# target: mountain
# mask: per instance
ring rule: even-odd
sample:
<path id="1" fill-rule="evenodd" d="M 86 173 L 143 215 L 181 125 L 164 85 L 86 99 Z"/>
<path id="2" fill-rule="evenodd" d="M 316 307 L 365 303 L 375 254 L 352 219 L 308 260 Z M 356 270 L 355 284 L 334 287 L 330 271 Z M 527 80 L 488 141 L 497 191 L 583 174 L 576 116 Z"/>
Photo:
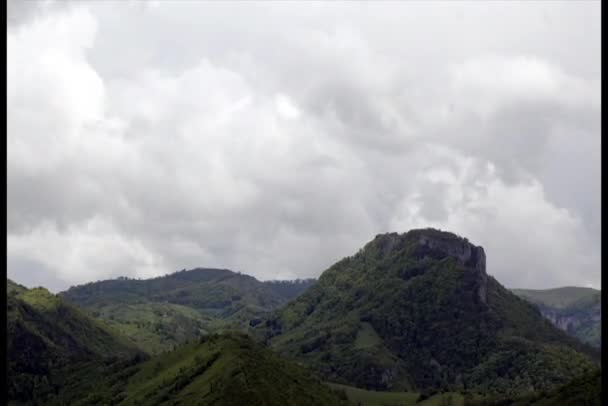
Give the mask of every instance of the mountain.
<path id="1" fill-rule="evenodd" d="M 77 365 L 83 368 L 100 367 L 106 366 L 118 361 L 126 361 L 143 359 L 144 355 L 105 325 L 89 317 L 85 313 L 43 288 L 28 289 L 7 279 L 7 355 L 8 371 L 7 375 L 8 399 L 14 401 L 42 400 L 47 396 L 58 392 L 65 384 L 65 379 Z"/>
<path id="2" fill-rule="evenodd" d="M 317 379 L 307 370 L 291 361 L 283 359 L 242 333 L 230 332 L 219 335 L 197 335 L 197 340 L 191 340 L 173 350 L 151 358 L 137 349 L 105 322 L 93 318 L 60 295 L 54 295 L 43 288 L 28 289 L 7 279 L 8 398 L 10 404 L 53 405 L 99 405 L 108 404 L 137 405 L 141 404 L 172 405 L 210 404 L 219 405 L 336 405 L 347 404 L 345 398 Z M 177 308 L 176 312 L 197 312 L 191 308 L 170 303 L 162 310 Z M 156 303 L 146 303 L 154 313 Z M 135 306 L 138 302 L 133 300 L 126 303 Z"/>
<path id="3" fill-rule="evenodd" d="M 60 294 L 65 299 L 84 308 L 94 316 L 102 319 L 128 338 L 140 348 L 151 354 L 159 353 L 200 335 L 235 328 L 247 329 L 250 320 L 255 320 L 300 294 L 313 284 L 314 280 L 271 282 L 262 282 L 250 276 L 223 269 L 199 268 L 188 271 L 185 270 L 153 279 L 139 280 L 123 278 L 101 281 L 73 287 Z"/>
<path id="4" fill-rule="evenodd" d="M 316 284 L 255 327 L 255 334 L 277 351 L 313 368 L 328 381 L 376 390 L 409 390 L 474 391 L 501 394 L 518 394 L 552 389 L 597 366 L 598 352 L 564 333 L 542 317 L 537 309 L 505 288 L 486 272 L 484 249 L 454 234 L 433 229 L 420 229 L 401 234 L 393 233 L 379 235 L 356 254 L 339 261 L 323 273 Z"/>
<path id="5" fill-rule="evenodd" d="M 543 316 L 550 320 L 553 324 L 577 338 L 597 348 L 601 348 L 601 291 L 590 288 L 574 287 L 564 287 L 553 289 L 538 290 L 522 289 L 511 289 L 514 293 L 537 306 Z"/>
<path id="6" fill-rule="evenodd" d="M 322 383 L 307 370 L 290 361 L 281 358 L 243 334 L 234 332 L 218 335 L 204 336 L 197 340 L 186 344 L 173 351 L 157 355 L 147 361 L 130 367 L 121 372 L 119 378 L 111 376 L 99 382 L 95 389 L 71 398 L 80 400 L 70 403 L 74 405 L 100 405 L 104 404 L 125 405 L 235 405 L 263 405 L 267 406 L 298 405 L 343 405 L 348 404 L 338 394 Z"/>

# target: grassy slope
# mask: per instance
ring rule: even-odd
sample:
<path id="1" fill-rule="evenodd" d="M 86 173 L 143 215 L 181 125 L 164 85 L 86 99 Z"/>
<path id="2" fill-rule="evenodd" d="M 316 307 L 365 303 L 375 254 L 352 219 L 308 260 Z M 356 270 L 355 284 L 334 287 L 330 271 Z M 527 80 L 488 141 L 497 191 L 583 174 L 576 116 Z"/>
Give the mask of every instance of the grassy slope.
<path id="1" fill-rule="evenodd" d="M 88 393 L 86 397 L 73 404 L 102 404 L 113 403 L 123 405 L 153 404 L 158 405 L 275 405 L 338 405 L 346 403 L 333 391 L 311 375 L 308 371 L 292 362 L 281 358 L 267 349 L 260 346 L 243 334 L 232 333 L 228 334 L 207 336 L 198 341 L 184 345 L 174 351 L 158 355 L 143 363 L 125 370 L 121 380 L 113 379 L 101 383 L 96 391 Z"/>
<path id="2" fill-rule="evenodd" d="M 202 314 L 195 310 L 184 306 L 168 303 L 132 303 L 103 306 L 95 314 L 141 349 L 151 354 L 155 354 L 176 346 L 190 339 L 199 335 L 221 330 L 222 322 L 216 318 Z"/>
<path id="3" fill-rule="evenodd" d="M 63 384 L 67 368 L 74 364 L 99 365 L 116 361 L 136 358 L 144 356 L 124 339 L 102 323 L 89 317 L 83 312 L 42 288 L 28 289 L 10 289 L 7 299 L 7 344 L 8 366 L 8 398 L 14 400 L 27 400 L 33 397 L 44 398 L 47 394 L 58 390 Z"/>
<path id="4" fill-rule="evenodd" d="M 43 288 L 36 288 L 27 290 L 15 297 L 22 301 L 41 316 L 40 320 L 26 317 L 18 321 L 31 322 L 44 321 L 50 323 L 54 331 L 44 328 L 49 326 L 30 324 L 31 330 L 43 335 L 47 335 L 48 341 L 58 347 L 67 342 L 63 339 L 53 342 L 55 334 L 63 334 L 70 337 L 69 341 L 74 343 L 75 348 L 81 349 L 85 352 L 96 355 L 105 356 L 109 354 L 113 356 L 127 355 L 136 352 L 135 346 L 131 345 L 113 329 L 103 322 L 94 319 L 80 309 L 66 302 L 60 297 Z"/>
<path id="5" fill-rule="evenodd" d="M 457 406 L 462 406 L 464 401 L 464 396 L 459 393 L 445 393 L 435 394 L 427 398 L 420 400 L 421 396 L 416 392 L 382 392 L 362 389 L 346 385 L 332 383 L 328 383 L 329 386 L 336 390 L 344 391 L 349 401 L 354 405 L 367 406 Z"/>
<path id="6" fill-rule="evenodd" d="M 420 252 L 418 241 L 421 231 L 402 236 L 390 235 L 379 236 L 356 255 L 342 260 L 323 273 L 317 284 L 282 309 L 257 330 L 277 350 L 313 367 L 327 380 L 365 388 L 385 390 L 414 390 L 418 388 L 436 388 L 446 391 L 476 388 L 506 393 L 517 393 L 554 387 L 593 367 L 593 363 L 588 356 L 578 351 L 593 353 L 542 318 L 536 309 L 507 290 L 490 276 L 487 281 L 487 303 L 480 302 L 477 294 L 481 281 L 477 273 L 436 252 Z M 430 230 L 433 238 L 449 240 L 457 236 Z"/>
<path id="7" fill-rule="evenodd" d="M 393 406 L 397 405 L 402 406 L 406 406 L 415 405 L 419 397 L 419 393 L 413 392 L 381 392 L 362 389 L 346 385 L 331 383 L 327 383 L 330 387 L 336 390 L 344 391 L 349 401 L 355 405 L 368 406 Z"/>
<path id="8" fill-rule="evenodd" d="M 575 378 L 570 382 L 547 393 L 541 393 L 521 398 L 517 397 L 510 398 L 496 399 L 479 394 L 441 393 L 433 395 L 423 400 L 419 400 L 420 394 L 413 392 L 381 392 L 366 390 L 345 385 L 331 383 L 327 384 L 336 390 L 344 391 L 349 401 L 355 405 L 370 406 L 474 406 L 601 406 L 601 373 L 598 369 Z"/>

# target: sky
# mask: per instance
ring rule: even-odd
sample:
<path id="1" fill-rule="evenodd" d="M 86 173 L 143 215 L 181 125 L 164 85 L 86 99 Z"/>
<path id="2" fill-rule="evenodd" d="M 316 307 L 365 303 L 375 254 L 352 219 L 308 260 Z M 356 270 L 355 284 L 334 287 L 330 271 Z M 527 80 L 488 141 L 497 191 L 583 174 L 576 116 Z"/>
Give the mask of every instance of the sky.
<path id="1" fill-rule="evenodd" d="M 488 272 L 509 288 L 547 288 L 569 285 L 600 288 L 600 128 L 600 1 L 520 2 L 350 2 L 48 1 L 9 1 L 7 37 L 7 261 L 9 277 L 28 286 L 44 286 L 56 292 L 76 284 L 122 276 L 147 278 L 196 267 L 221 267 L 250 274 L 262 280 L 316 277 L 339 259 L 353 254 L 377 234 L 432 227 L 456 233 L 485 248 Z"/>

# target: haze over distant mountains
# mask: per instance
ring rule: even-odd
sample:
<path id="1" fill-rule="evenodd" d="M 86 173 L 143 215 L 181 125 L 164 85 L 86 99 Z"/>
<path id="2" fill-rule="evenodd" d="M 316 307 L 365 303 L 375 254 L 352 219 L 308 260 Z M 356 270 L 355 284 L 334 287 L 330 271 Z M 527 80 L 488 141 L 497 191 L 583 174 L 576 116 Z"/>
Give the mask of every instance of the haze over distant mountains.
<path id="1" fill-rule="evenodd" d="M 559 288 L 543 290 L 519 289 L 512 289 L 514 293 L 536 305 L 544 316 L 557 326 L 575 337 L 596 347 L 601 347 L 601 291 L 592 288 L 572 287 Z"/>

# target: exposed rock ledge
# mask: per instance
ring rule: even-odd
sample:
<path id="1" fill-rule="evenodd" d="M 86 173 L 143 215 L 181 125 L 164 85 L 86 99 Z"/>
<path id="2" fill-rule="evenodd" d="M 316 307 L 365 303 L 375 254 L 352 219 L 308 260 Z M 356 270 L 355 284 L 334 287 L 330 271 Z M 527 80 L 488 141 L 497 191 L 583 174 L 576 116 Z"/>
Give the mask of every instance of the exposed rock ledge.
<path id="1" fill-rule="evenodd" d="M 487 303 L 487 285 L 486 258 L 484 250 L 481 246 L 476 246 L 472 244 L 465 238 L 460 237 L 452 233 L 431 228 L 411 230 L 403 234 L 393 233 L 380 234 L 376 236 L 375 241 L 378 245 L 382 256 L 387 255 L 392 251 L 401 249 L 407 244 L 411 244 L 413 241 L 418 243 L 422 249 L 421 259 L 432 254 L 435 258 L 439 257 L 448 256 L 455 258 L 460 264 L 472 270 L 478 274 L 479 286 L 477 292 L 480 299 L 483 303 Z"/>
<path id="2" fill-rule="evenodd" d="M 440 251 L 451 257 L 456 258 L 459 263 L 472 269 L 477 272 L 480 282 L 478 290 L 478 296 L 483 303 L 487 303 L 487 285 L 486 258 L 484 250 L 481 246 L 476 246 L 472 244 L 466 239 L 454 236 L 455 238 L 437 238 L 432 235 L 422 233 L 419 239 L 419 243 L 431 249 Z M 444 233 L 448 235 L 453 235 L 450 233 Z"/>

